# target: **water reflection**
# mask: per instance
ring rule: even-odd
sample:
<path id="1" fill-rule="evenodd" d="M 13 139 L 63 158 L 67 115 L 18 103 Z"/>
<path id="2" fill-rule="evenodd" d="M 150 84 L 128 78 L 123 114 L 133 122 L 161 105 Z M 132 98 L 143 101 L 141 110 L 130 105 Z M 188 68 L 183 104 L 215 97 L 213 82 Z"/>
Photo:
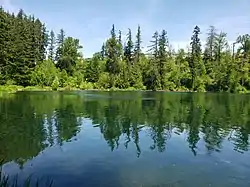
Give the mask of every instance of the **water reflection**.
<path id="1" fill-rule="evenodd" d="M 172 93 L 136 92 L 119 92 L 115 93 L 105 92 L 84 92 L 52 93 L 20 93 L 8 96 L 0 99 L 0 160 L 11 161 L 18 163 L 21 169 L 26 161 L 35 157 L 46 148 L 54 145 L 58 145 L 62 146 L 65 142 L 75 140 L 76 135 L 81 131 L 83 118 L 87 118 L 91 119 L 94 128 L 99 128 L 102 135 L 111 151 L 118 149 L 123 145 L 127 150 L 132 143 L 136 148 L 136 154 L 139 158 L 141 154 L 140 141 L 140 132 L 145 131 L 152 141 L 148 149 L 163 152 L 167 150 L 167 142 L 174 136 L 184 136 L 193 155 L 199 154 L 198 143 L 202 141 L 202 145 L 206 150 L 207 154 L 213 154 L 213 152 L 220 152 L 225 142 L 232 144 L 232 149 L 243 154 L 249 150 L 250 116 L 250 100 L 248 95 L 206 94 Z"/>

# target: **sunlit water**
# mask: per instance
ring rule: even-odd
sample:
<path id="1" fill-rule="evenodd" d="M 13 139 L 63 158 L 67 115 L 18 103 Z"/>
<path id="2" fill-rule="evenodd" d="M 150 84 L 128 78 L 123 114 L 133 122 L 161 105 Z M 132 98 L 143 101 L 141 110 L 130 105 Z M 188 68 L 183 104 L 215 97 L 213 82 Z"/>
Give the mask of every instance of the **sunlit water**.
<path id="1" fill-rule="evenodd" d="M 23 92 L 0 97 L 0 159 L 4 160 L 3 171 L 10 176 L 18 175 L 20 184 L 32 173 L 32 178 L 52 178 L 55 187 L 70 186 L 133 187 L 169 186 L 184 187 L 197 187 L 210 186 L 221 187 L 250 186 L 250 159 L 249 144 L 250 122 L 250 95 L 210 94 L 139 92 Z"/>

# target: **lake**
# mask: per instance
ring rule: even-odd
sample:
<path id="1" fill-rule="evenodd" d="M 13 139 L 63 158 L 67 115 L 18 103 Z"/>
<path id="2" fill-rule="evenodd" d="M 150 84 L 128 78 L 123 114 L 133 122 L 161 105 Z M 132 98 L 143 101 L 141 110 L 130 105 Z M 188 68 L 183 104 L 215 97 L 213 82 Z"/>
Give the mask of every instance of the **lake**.
<path id="1" fill-rule="evenodd" d="M 108 92 L 86 91 L 76 91 L 72 92 L 21 92 L 0 97 L 0 160 L 4 160 L 3 171 L 13 179 L 17 174 L 20 184 L 32 173 L 32 178 L 52 178 L 55 187 L 73 186 L 130 187 L 151 187 L 162 186 L 185 187 L 200 187 L 210 186 L 221 187 L 250 186 L 250 153 L 249 149 L 250 119 L 250 95 L 199 93 L 130 92 Z"/>

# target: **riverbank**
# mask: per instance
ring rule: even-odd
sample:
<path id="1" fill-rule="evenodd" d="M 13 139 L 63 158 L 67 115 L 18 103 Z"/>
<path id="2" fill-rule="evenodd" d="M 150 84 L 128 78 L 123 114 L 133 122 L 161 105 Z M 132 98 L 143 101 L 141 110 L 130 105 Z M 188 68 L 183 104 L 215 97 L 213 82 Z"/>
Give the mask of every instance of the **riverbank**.
<path id="1" fill-rule="evenodd" d="M 137 89 L 132 87 L 125 89 L 116 88 L 102 89 L 96 89 L 92 88 L 88 89 L 84 89 L 71 87 L 60 87 L 57 89 L 56 90 L 51 87 L 29 86 L 26 87 L 14 85 L 1 85 L 0 88 L 0 93 L 15 93 L 21 91 L 79 91 L 83 90 L 96 91 L 150 91 L 152 90 L 141 89 Z M 192 92 L 192 91 L 185 89 L 187 90 L 172 90 L 174 91 L 166 90 L 158 90 L 156 91 L 162 92 L 166 91 L 171 92 Z"/>
<path id="2" fill-rule="evenodd" d="M 104 89 L 96 89 L 92 88 L 88 89 L 84 89 L 71 87 L 60 87 L 57 89 L 56 90 L 51 87 L 32 86 L 22 87 L 24 86 L 10 85 L 0 85 L 0 96 L 7 93 L 9 94 L 11 93 L 15 93 L 21 91 L 80 91 L 84 90 L 93 91 L 153 91 L 151 90 L 141 89 L 137 89 L 132 87 L 125 89 L 116 88 Z M 194 93 L 198 91 L 193 91 L 186 89 L 179 89 L 175 90 L 156 90 L 154 91 L 161 92 L 179 92 Z M 246 90 L 244 91 L 240 91 L 237 93 L 244 94 L 250 93 L 250 91 Z M 205 91 L 201 93 L 206 93 L 206 91 Z"/>

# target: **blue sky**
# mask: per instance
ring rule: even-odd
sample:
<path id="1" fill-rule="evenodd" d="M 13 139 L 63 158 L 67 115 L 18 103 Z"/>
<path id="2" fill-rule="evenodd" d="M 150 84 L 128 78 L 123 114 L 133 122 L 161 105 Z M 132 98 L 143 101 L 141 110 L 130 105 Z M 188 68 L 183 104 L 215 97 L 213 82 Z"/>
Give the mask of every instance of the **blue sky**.
<path id="1" fill-rule="evenodd" d="M 250 0 L 160 0 L 70 0 L 0 0 L 0 4 L 10 11 L 16 12 L 21 7 L 27 14 L 33 14 L 47 24 L 47 29 L 52 29 L 57 32 L 62 28 L 65 30 L 67 35 L 79 38 L 83 47 L 83 56 L 88 57 L 99 50 L 102 44 L 109 35 L 113 22 L 118 30 L 122 30 L 124 39 L 129 27 L 135 35 L 138 24 L 142 27 L 142 33 L 143 45 L 147 47 L 154 31 L 164 29 L 168 31 L 168 35 L 170 42 L 175 48 L 186 47 L 190 40 L 194 26 L 197 25 L 200 27 L 202 32 L 201 38 L 203 41 L 209 25 L 214 25 L 217 29 L 228 33 L 228 41 L 234 41 L 238 34 L 250 33 Z"/>

